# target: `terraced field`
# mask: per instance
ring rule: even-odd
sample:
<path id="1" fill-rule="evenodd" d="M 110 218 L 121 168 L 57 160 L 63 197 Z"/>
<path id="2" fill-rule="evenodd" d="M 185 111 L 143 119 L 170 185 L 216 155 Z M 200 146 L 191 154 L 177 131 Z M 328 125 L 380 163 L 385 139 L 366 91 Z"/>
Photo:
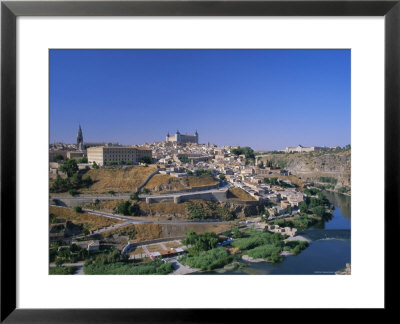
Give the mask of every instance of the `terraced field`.
<path id="1" fill-rule="evenodd" d="M 113 191 L 117 193 L 128 193 L 136 191 L 137 187 L 144 182 L 149 175 L 156 170 L 156 166 L 151 165 L 149 166 L 134 166 L 114 167 L 110 167 L 98 169 L 92 169 L 87 172 L 86 175 L 90 176 L 94 183 L 88 188 L 80 190 L 83 193 L 108 193 L 109 191 Z"/>
<path id="2" fill-rule="evenodd" d="M 89 230 L 96 230 L 100 228 L 106 227 L 117 224 L 124 222 L 115 219 L 99 216 L 94 215 L 83 212 L 84 213 L 78 213 L 73 210 L 60 207 L 50 206 L 50 214 L 55 215 L 56 219 L 61 220 L 70 221 L 76 225 L 85 224 Z"/>

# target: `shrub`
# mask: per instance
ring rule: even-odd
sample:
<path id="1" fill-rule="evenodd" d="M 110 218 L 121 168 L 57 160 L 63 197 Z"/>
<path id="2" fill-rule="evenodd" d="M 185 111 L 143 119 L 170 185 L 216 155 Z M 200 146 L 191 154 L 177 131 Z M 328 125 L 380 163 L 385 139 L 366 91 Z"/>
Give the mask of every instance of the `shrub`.
<path id="1" fill-rule="evenodd" d="M 146 157 L 142 157 L 140 160 L 141 163 L 150 164 L 152 163 L 150 162 L 152 162 L 150 157 L 144 156 Z"/>
<path id="2" fill-rule="evenodd" d="M 182 242 L 187 245 L 192 245 L 192 252 L 197 253 L 201 251 L 205 251 L 209 250 L 213 248 L 217 245 L 218 241 L 217 235 L 215 233 L 211 232 L 206 232 L 201 234 L 197 234 L 193 231 L 189 231 L 187 234 L 187 238 Z"/>
<path id="3" fill-rule="evenodd" d="M 131 204 L 131 202 L 129 201 L 122 201 L 118 204 L 117 211 L 118 213 L 127 216 L 137 216 L 140 214 L 140 210 L 139 205 L 135 204 Z"/>
<path id="4" fill-rule="evenodd" d="M 75 212 L 78 213 L 82 213 L 83 212 L 82 207 L 78 206 L 75 206 L 74 209 Z"/>
<path id="5" fill-rule="evenodd" d="M 274 262 L 282 261 L 282 257 L 280 255 L 281 248 L 277 246 L 270 244 L 272 245 L 263 245 L 252 249 L 248 251 L 247 252 L 248 255 L 253 258 L 262 258 Z M 276 258 L 276 256 L 280 256 L 280 258 Z"/>
<path id="6" fill-rule="evenodd" d="M 71 275 L 76 272 L 76 267 L 63 267 L 59 266 L 61 267 L 49 267 L 49 274 L 52 275 Z"/>
<path id="7" fill-rule="evenodd" d="M 69 192 L 68 193 L 72 196 L 76 196 L 79 192 L 75 189 L 71 189 L 67 191 Z"/>
<path id="8" fill-rule="evenodd" d="M 232 257 L 228 255 L 227 251 L 224 248 L 220 247 L 211 250 L 202 252 L 197 255 L 192 256 L 188 256 L 181 259 L 181 263 L 182 262 L 193 268 L 198 268 L 202 270 L 210 270 L 222 267 L 227 264 L 232 260 Z"/>
<path id="9" fill-rule="evenodd" d="M 106 264 L 90 263 L 85 263 L 84 268 L 84 273 L 88 275 L 107 275 L 111 274 L 118 275 L 149 275 L 154 274 L 159 275 L 163 275 L 171 273 L 173 271 L 173 267 L 171 263 L 164 263 L 160 260 L 156 260 L 146 264 L 136 265 L 130 262 L 118 262 Z"/>

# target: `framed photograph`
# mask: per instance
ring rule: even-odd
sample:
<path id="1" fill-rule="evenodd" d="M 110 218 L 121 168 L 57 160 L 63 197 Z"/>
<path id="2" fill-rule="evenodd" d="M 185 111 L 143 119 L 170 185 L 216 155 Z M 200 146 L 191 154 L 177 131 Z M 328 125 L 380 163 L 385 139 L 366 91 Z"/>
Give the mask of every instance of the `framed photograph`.
<path id="1" fill-rule="evenodd" d="M 1 320 L 7 323 L 21 322 L 154 321 L 160 322 L 209 320 L 203 310 L 215 309 L 213 321 L 224 321 L 240 309 L 319 308 L 390 308 L 387 282 L 391 277 L 388 254 L 395 253 L 390 239 L 399 233 L 394 215 L 398 215 L 399 97 L 399 26 L 400 4 L 396 1 L 127 1 L 123 2 L 3 1 L 1 7 L 2 44 L 1 145 L 2 154 L 1 243 Z"/>

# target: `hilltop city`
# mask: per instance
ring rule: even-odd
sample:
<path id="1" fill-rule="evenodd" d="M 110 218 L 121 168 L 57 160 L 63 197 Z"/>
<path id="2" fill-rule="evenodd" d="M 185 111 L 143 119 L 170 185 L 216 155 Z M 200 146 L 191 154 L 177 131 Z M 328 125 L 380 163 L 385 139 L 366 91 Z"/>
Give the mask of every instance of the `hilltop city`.
<path id="1" fill-rule="evenodd" d="M 197 130 L 192 134 L 167 134 L 163 141 L 130 145 L 108 142 L 85 142 L 82 129 L 79 124 L 76 143 L 53 143 L 49 145 L 50 216 L 50 274 L 183 274 L 244 267 L 242 261 L 279 263 L 286 257 L 293 257 L 309 246 L 309 240 L 298 233 L 308 228 L 328 221 L 332 218 L 333 206 L 324 196 L 324 192 L 333 192 L 351 196 L 350 173 L 351 145 L 330 147 L 322 146 L 289 146 L 279 151 L 255 151 L 249 146 L 218 145 L 203 143 Z M 346 271 L 337 273 L 349 273 L 350 265 L 346 265 Z"/>

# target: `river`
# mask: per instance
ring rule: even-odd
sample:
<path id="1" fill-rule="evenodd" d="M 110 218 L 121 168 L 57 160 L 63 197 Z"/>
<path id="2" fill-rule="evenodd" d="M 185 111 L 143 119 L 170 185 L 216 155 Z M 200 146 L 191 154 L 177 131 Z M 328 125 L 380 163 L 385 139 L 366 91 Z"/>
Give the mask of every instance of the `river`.
<path id="1" fill-rule="evenodd" d="M 242 267 L 232 270 L 221 270 L 206 272 L 213 275 L 222 274 L 275 274 L 279 275 L 286 274 L 309 274 L 326 275 L 333 274 L 338 270 L 345 268 L 346 263 L 350 263 L 351 251 L 351 197 L 331 192 L 324 192 L 325 195 L 335 207 L 332 219 L 304 231 L 298 234 L 311 240 L 309 247 L 296 256 L 292 256 L 284 257 L 284 262 L 277 264 L 272 264 L 267 262 L 255 263 L 240 261 Z M 204 272 L 197 274 L 205 274 Z"/>

